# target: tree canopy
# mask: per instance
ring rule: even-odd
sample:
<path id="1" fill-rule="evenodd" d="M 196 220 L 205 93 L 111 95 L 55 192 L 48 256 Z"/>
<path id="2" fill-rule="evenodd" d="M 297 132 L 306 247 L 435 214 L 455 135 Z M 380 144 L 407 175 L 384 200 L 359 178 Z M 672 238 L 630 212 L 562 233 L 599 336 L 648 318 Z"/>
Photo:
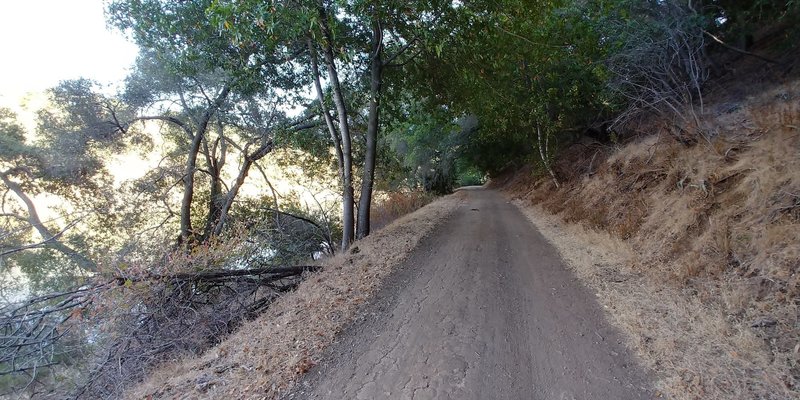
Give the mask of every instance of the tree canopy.
<path id="1" fill-rule="evenodd" d="M 713 1 L 445 0 L 242 0 L 112 0 L 107 3 L 108 24 L 130 36 L 141 52 L 120 90 L 113 92 L 88 79 L 68 80 L 47 91 L 48 105 L 36 114 L 36 127 L 29 131 L 11 110 L 0 107 L 0 267 L 4 282 L 16 281 L 18 290 L 6 290 L 0 321 L 0 344 L 17 352 L 0 359 L 0 385 L 22 391 L 33 381 L 75 396 L 114 396 L 121 389 L 112 383 L 134 381 L 151 365 L 178 351 L 197 351 L 210 345 L 208 339 L 176 340 L 162 349 L 144 338 L 170 338 L 204 318 L 219 315 L 203 331 L 215 336 L 263 309 L 276 294 L 296 283 L 306 261 L 349 249 L 354 240 L 370 235 L 376 192 L 415 190 L 445 194 L 460 185 L 478 184 L 509 169 L 532 163 L 557 186 L 560 178 L 552 166 L 560 148 L 591 132 L 600 140 L 614 140 L 630 121 L 652 112 L 674 121 L 679 141 L 696 126 L 697 114 L 703 112 L 705 85 L 715 72 L 714 54 L 728 51 L 772 64 L 773 60 L 749 51 L 748 41 L 759 26 L 778 26 L 788 42 L 797 37 L 798 29 L 789 26 L 800 13 L 800 2 L 717 0 Z M 281 176 L 299 174 L 318 187 L 335 186 L 335 200 L 327 202 L 309 191 L 311 200 L 302 200 L 300 190 L 281 190 L 269 177 L 276 169 Z M 56 343 L 64 323 L 79 316 L 103 318 L 87 328 L 70 325 L 69 346 Z M 118 157 L 135 153 L 150 155 L 158 161 L 139 165 L 113 165 Z M 71 357 L 87 366 L 69 387 L 62 386 Z M 119 182 L 119 168 L 141 168 L 135 179 Z M 33 370 L 52 365 L 49 381 Z M 19 299 L 65 289 L 27 302 Z M 185 309 L 201 310 L 188 317 Z M 288 277 L 292 284 L 275 284 Z"/>

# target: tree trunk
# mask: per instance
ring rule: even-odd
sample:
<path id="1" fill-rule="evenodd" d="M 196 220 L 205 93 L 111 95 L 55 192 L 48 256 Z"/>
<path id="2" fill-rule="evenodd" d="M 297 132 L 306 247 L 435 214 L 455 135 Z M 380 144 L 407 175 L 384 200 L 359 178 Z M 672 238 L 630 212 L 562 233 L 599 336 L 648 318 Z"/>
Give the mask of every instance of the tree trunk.
<path id="1" fill-rule="evenodd" d="M 550 164 L 549 151 L 549 136 L 545 139 L 543 144 L 542 132 L 539 125 L 537 123 L 536 128 L 537 128 L 538 144 L 540 156 L 544 166 L 551 177 L 557 189 L 560 185 L 552 169 Z"/>
<path id="2" fill-rule="evenodd" d="M 194 134 L 188 156 L 183 180 L 184 184 L 184 194 L 181 204 L 180 239 L 181 243 L 187 245 L 194 240 L 196 235 L 193 231 L 191 219 L 191 210 L 194 194 L 194 175 L 196 171 L 196 166 L 198 154 L 210 121 L 227 97 L 230 91 L 230 87 L 226 85 L 219 93 L 212 104 L 210 104 Z"/>
<path id="3" fill-rule="evenodd" d="M 317 54 L 316 49 L 311 38 L 307 38 L 307 44 L 308 50 L 310 54 L 314 86 L 317 98 L 320 104 L 321 113 L 325 122 L 333 143 L 336 155 L 340 178 L 340 182 L 343 182 L 343 176 L 344 172 L 343 165 L 343 159 L 340 135 L 338 134 L 333 122 L 333 120 L 325 105 L 324 96 L 321 85 Z"/>
<path id="4" fill-rule="evenodd" d="M 227 143 L 224 135 L 222 122 L 217 117 L 216 124 L 218 138 L 209 150 L 207 140 L 204 140 L 203 149 L 205 155 L 207 168 L 210 174 L 210 193 L 208 201 L 208 208 L 205 225 L 203 232 L 202 241 L 206 241 L 211 237 L 217 235 L 217 226 L 225 211 L 223 209 L 227 200 L 228 195 L 223 193 L 222 171 L 226 163 L 227 149 Z"/>
<path id="5" fill-rule="evenodd" d="M 58 234 L 53 234 L 42 222 L 40 218 L 33 202 L 28 195 L 24 192 L 19 184 L 10 180 L 4 173 L 0 173 L 0 180 L 25 204 L 27 211 L 27 221 L 39 234 L 43 238 L 42 247 L 49 248 L 55 250 L 65 255 L 83 270 L 91 272 L 97 272 L 97 265 L 87 257 L 57 239 Z"/>
<path id="6" fill-rule="evenodd" d="M 225 199 L 221 206 L 219 216 L 216 224 L 210 236 L 215 236 L 220 234 L 225 226 L 229 212 L 237 195 L 247 176 L 252 165 L 272 151 L 274 147 L 272 140 L 263 145 L 252 154 L 245 153 L 244 162 L 240 169 L 234 184 L 229 190 Z M 245 152 L 248 150 L 245 147 Z"/>
<path id="7" fill-rule="evenodd" d="M 366 149 L 358 212 L 358 221 L 356 237 L 360 239 L 370 235 L 370 215 L 373 190 L 377 147 L 377 138 L 379 127 L 379 112 L 382 83 L 383 62 L 382 57 L 382 28 L 376 18 L 373 22 L 372 50 L 370 68 L 370 100 L 368 116 L 368 124 L 366 138 Z"/>
<path id="8" fill-rule="evenodd" d="M 311 59 L 313 80 L 317 97 L 320 104 L 320 110 L 334 145 L 337 161 L 339 173 L 339 181 L 341 186 L 343 209 L 342 215 L 343 224 L 342 251 L 346 250 L 352 240 L 353 210 L 353 204 L 352 185 L 350 175 L 351 174 L 349 140 L 349 130 L 347 136 L 344 130 L 338 134 L 332 118 L 325 105 L 323 92 L 320 81 L 320 75 L 317 56 L 316 49 L 311 39 L 309 37 L 307 44 Z M 346 157 L 343 150 L 342 141 L 346 137 L 348 144 L 348 151 Z M 350 232 L 347 232 L 347 227 L 350 227 Z M 346 120 L 343 127 L 347 127 Z M 326 55 L 326 65 L 328 59 Z"/>
<path id="9" fill-rule="evenodd" d="M 189 244 L 193 231 L 191 217 L 191 208 L 194 192 L 194 174 L 196 170 L 196 163 L 199 150 L 202 140 L 204 132 L 198 130 L 194 135 L 188 155 L 183 179 L 184 187 L 184 192 L 181 204 L 180 213 L 180 241 L 184 244 Z"/>
<path id="10" fill-rule="evenodd" d="M 354 196 L 352 178 L 352 161 L 351 138 L 349 127 L 347 111 L 336 67 L 333 51 L 333 37 L 328 25 L 326 11 L 321 5 L 319 9 L 321 29 L 324 37 L 323 54 L 333 92 L 333 98 L 337 111 L 342 142 L 342 158 L 343 172 L 342 176 L 343 194 L 343 206 L 342 221 L 343 227 L 341 248 L 343 252 L 348 249 L 354 238 L 354 224 L 355 220 L 354 209 Z"/>

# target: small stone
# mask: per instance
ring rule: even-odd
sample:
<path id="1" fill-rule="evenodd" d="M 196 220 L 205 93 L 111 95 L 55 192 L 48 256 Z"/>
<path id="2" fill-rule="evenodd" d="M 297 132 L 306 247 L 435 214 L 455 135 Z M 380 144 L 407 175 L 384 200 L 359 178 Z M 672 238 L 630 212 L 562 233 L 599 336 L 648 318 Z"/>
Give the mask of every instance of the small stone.
<path id="1" fill-rule="evenodd" d="M 755 328 L 759 328 L 775 326 L 778 322 L 774 319 L 769 317 L 763 317 L 754 321 L 751 325 L 751 327 Z"/>
<path id="2" fill-rule="evenodd" d="M 223 365 L 219 365 L 214 368 L 213 371 L 214 373 L 219 374 L 223 373 L 230 369 L 231 367 L 230 365 L 224 364 Z"/>
<path id="3" fill-rule="evenodd" d="M 196 386 L 195 384 L 195 389 L 200 392 L 204 392 L 208 390 L 209 387 L 213 385 L 216 382 L 208 376 L 209 375 L 203 374 L 195 380 Z"/>

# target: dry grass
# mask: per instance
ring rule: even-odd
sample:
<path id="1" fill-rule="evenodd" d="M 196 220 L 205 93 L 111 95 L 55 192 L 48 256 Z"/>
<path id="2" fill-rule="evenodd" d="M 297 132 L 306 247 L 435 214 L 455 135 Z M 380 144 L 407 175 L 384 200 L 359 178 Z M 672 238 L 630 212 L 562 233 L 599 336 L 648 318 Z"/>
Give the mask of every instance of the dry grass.
<path id="1" fill-rule="evenodd" d="M 533 179 L 529 173 L 509 178 L 507 189 L 526 204 L 537 204 L 527 213 L 571 262 L 579 276 L 598 292 L 613 321 L 631 338 L 632 345 L 647 364 L 660 374 L 660 389 L 675 399 L 800 398 L 800 129 L 800 83 L 793 83 L 750 97 L 725 112 L 711 110 L 702 120 L 704 136 L 692 147 L 679 143 L 655 124 L 643 128 L 652 133 L 618 150 L 584 144 L 561 160 L 561 177 L 568 177 L 558 191 L 546 180 Z"/>
<path id="2" fill-rule="evenodd" d="M 429 203 L 435 198 L 433 195 L 419 191 L 396 191 L 392 192 L 382 193 L 376 197 L 376 203 L 371 210 L 371 224 L 373 230 L 377 230 L 389 224 L 400 217 L 421 208 Z"/>
<path id="3" fill-rule="evenodd" d="M 177 360 L 154 371 L 146 381 L 129 392 L 126 397 L 130 399 L 191 399 L 214 398 L 247 399 L 273 399 L 292 386 L 298 377 L 320 361 L 324 350 L 341 330 L 355 317 L 360 305 L 376 293 L 383 281 L 402 261 L 427 233 L 455 209 L 462 198 L 457 194 L 442 198 L 415 212 L 403 217 L 359 242 L 347 253 L 325 261 L 325 269 L 308 277 L 295 291 L 280 298 L 260 317 L 243 325 L 225 341 L 198 357 Z"/>

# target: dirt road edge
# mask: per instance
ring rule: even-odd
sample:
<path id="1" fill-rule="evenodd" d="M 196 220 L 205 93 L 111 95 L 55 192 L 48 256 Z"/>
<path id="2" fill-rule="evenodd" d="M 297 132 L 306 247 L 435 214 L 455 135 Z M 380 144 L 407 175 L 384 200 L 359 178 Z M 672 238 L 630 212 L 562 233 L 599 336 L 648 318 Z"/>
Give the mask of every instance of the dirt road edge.
<path id="1" fill-rule="evenodd" d="M 608 319 L 625 337 L 625 343 L 653 374 L 658 395 L 674 399 L 698 399 L 695 395 L 700 387 L 713 388 L 714 393 L 707 398 L 730 399 L 749 398 L 748 392 L 739 384 L 750 379 L 775 379 L 767 373 L 747 379 L 741 376 L 752 364 L 744 353 L 746 348 L 757 348 L 762 345 L 754 334 L 734 329 L 722 310 L 703 303 L 699 297 L 654 281 L 640 270 L 639 256 L 627 243 L 606 233 L 587 229 L 580 225 L 565 223 L 561 218 L 523 200 L 517 199 L 512 201 L 555 248 L 580 280 L 594 292 Z M 773 393 L 769 398 L 786 398 L 787 393 Z M 710 381 L 699 381 L 700 377 Z"/>
<path id="2" fill-rule="evenodd" d="M 399 219 L 354 245 L 348 253 L 339 255 L 325 262 L 325 269 L 308 277 L 295 291 L 280 298 L 263 315 L 241 327 L 227 339 L 209 351 L 195 358 L 178 360 L 162 367 L 152 373 L 147 381 L 127 393 L 127 399 L 209 399 L 228 398 L 275 399 L 292 387 L 301 375 L 321 361 L 325 350 L 334 340 L 337 334 L 352 321 L 361 305 L 368 301 L 382 286 L 383 282 L 419 243 L 427 235 L 459 206 L 462 196 L 457 193 L 438 199 L 425 207 Z"/>

